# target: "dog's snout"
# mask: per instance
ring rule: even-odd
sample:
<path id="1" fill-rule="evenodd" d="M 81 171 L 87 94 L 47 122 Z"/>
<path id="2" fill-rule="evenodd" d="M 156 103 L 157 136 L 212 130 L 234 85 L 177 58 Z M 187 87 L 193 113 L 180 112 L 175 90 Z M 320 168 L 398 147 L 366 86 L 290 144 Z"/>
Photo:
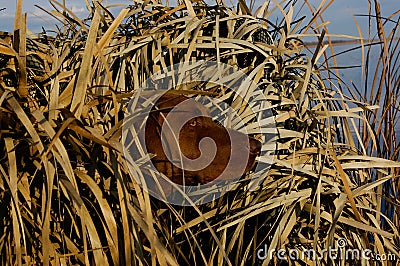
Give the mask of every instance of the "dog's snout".
<path id="1" fill-rule="evenodd" d="M 249 139 L 250 153 L 252 154 L 259 155 L 261 151 L 261 142 L 255 139 L 250 137 Z"/>

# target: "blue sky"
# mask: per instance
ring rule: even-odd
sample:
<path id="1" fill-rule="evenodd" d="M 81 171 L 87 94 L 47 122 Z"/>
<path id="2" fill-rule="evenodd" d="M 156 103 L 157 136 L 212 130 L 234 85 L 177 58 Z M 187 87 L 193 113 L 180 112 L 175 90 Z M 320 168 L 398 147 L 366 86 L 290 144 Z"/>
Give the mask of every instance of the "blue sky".
<path id="1" fill-rule="evenodd" d="M 329 29 L 331 33 L 345 34 L 352 35 L 357 35 L 357 29 L 353 21 L 353 15 L 368 13 L 367 6 L 367 0 L 335 0 L 334 2 L 326 12 L 324 17 L 330 21 Z M 53 10 L 48 0 L 37 0 L 31 1 L 25 0 L 23 6 L 23 11 L 28 13 L 28 28 L 34 32 L 40 31 L 42 26 L 47 29 L 51 29 L 54 28 L 54 20 L 34 5 L 38 5 L 48 10 Z M 0 31 L 10 31 L 13 27 L 13 21 L 15 10 L 16 1 L 3 0 L 0 6 L 0 8 L 6 8 L 6 10 L 0 12 Z M 86 11 L 84 0 L 65 0 L 67 7 L 73 11 L 77 16 L 85 17 Z M 400 0 L 380 0 L 383 14 L 388 14 L 395 10 L 400 9 Z M 120 4 L 123 6 L 132 3 L 132 1 L 124 0 L 109 0 L 104 2 L 110 5 Z M 367 20 L 359 17 L 357 19 L 363 29 L 364 33 L 366 30 L 366 24 Z M 318 6 L 321 0 L 309 0 L 314 6 Z M 257 0 L 256 4 L 261 5 L 264 0 Z M 237 1 L 226 0 L 227 3 L 233 2 L 233 3 Z M 214 2 L 210 0 L 206 2 Z"/>

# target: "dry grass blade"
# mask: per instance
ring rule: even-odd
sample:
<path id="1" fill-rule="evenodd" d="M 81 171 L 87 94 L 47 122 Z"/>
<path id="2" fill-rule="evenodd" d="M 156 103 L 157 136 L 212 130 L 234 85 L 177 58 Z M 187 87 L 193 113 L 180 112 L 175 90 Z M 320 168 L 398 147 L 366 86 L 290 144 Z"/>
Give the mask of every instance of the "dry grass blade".
<path id="1" fill-rule="evenodd" d="M 14 148 L 15 148 L 14 144 L 14 140 L 10 138 L 5 138 L 5 145 L 7 150 L 9 163 L 10 164 L 9 173 L 9 181 L 7 182 L 10 189 L 13 204 L 12 205 L 12 223 L 14 238 L 13 242 L 16 256 L 16 263 L 22 266 L 22 255 L 24 252 L 25 246 L 24 248 L 26 242 L 23 233 L 23 231 L 19 229 L 22 227 L 22 223 L 21 214 L 19 209 L 18 190 L 18 180 L 17 173 L 16 156 Z M 21 245 L 21 242 L 25 244 Z"/>
<path id="2" fill-rule="evenodd" d="M 75 86 L 74 95 L 72 99 L 71 110 L 78 119 L 81 115 L 84 103 L 90 76 L 90 72 L 92 64 L 93 56 L 97 47 L 97 43 L 96 39 L 101 18 L 100 11 L 96 6 L 93 21 L 89 30 L 88 38 L 85 44 L 84 54 Z"/>

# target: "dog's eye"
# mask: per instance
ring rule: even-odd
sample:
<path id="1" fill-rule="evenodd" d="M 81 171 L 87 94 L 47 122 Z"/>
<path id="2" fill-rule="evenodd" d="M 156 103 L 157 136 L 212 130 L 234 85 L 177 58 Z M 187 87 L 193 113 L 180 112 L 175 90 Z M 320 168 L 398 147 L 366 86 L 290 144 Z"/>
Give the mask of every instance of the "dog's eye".
<path id="1" fill-rule="evenodd" d="M 189 125 L 193 127 L 197 126 L 198 124 L 197 120 L 193 119 L 193 120 L 189 122 Z"/>

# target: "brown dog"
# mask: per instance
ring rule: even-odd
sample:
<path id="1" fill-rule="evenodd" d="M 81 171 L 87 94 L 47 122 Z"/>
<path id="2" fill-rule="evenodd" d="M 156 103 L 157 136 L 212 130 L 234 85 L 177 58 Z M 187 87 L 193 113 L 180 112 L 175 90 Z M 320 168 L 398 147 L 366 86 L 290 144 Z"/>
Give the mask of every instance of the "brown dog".
<path id="1" fill-rule="evenodd" d="M 254 167 L 256 157 L 261 153 L 261 142 L 238 131 L 226 128 L 212 120 L 208 109 L 193 99 L 175 93 L 171 91 L 160 97 L 154 106 L 146 123 L 145 132 L 145 143 L 148 152 L 155 155 L 151 160 L 156 169 L 178 185 L 192 185 L 205 184 L 219 178 L 218 180 L 228 180 L 240 177 Z"/>

